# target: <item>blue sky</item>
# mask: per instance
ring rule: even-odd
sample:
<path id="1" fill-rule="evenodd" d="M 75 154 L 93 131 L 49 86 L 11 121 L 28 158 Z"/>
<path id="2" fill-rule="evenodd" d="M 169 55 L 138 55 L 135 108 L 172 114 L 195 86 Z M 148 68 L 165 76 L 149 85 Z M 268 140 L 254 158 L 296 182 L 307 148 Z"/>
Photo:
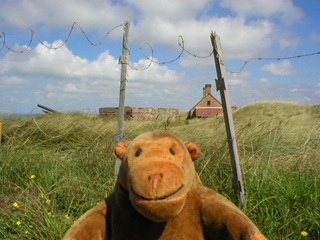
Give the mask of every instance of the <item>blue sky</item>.
<path id="1" fill-rule="evenodd" d="M 130 53 L 130 65 L 137 68 L 145 68 L 150 62 L 140 53 L 140 48 L 145 41 L 153 47 L 155 61 L 170 61 L 179 55 L 178 36 L 183 36 L 185 49 L 199 56 L 207 56 L 212 50 L 210 35 L 212 30 L 220 36 L 226 69 L 239 70 L 246 59 L 258 57 L 287 57 L 311 53 L 320 52 L 320 0 L 213 0 L 159 0 L 155 2 L 148 0 L 86 0 L 55 1 L 35 0 L 0 0 L 0 31 L 5 33 L 7 46 L 16 50 L 24 49 L 29 42 L 31 29 L 35 30 L 41 41 L 50 46 L 59 46 L 65 41 L 73 23 L 76 22 L 84 29 L 91 41 L 98 43 L 109 30 L 127 20 L 131 22 L 129 43 Z M 64 112 L 75 111 L 83 111 L 98 112 L 100 107 L 117 107 L 119 99 L 120 67 L 117 61 L 122 50 L 123 27 L 115 28 L 102 44 L 96 47 L 90 45 L 76 25 L 67 45 L 57 50 L 50 50 L 42 46 L 35 37 L 30 47 L 25 53 L 18 54 L 10 51 L 4 46 L 0 52 L 0 112 L 15 113 L 37 113 L 42 111 L 36 107 L 38 103 Z M 241 106 L 256 101 L 277 100 L 299 102 L 303 104 L 320 104 L 320 54 L 308 57 L 277 61 L 250 61 L 240 74 L 228 73 L 227 77 L 232 105 Z M 190 110 L 202 97 L 202 89 L 205 83 L 213 84 L 213 95 L 220 100 L 219 93 L 215 91 L 214 81 L 216 74 L 213 58 L 198 59 L 185 53 L 176 62 L 160 65 L 154 63 L 146 71 L 136 71 L 129 68 L 126 97 L 126 105 L 140 107 L 166 107 Z M 151 50 L 146 46 L 142 49 L 146 55 L 150 56 Z"/>

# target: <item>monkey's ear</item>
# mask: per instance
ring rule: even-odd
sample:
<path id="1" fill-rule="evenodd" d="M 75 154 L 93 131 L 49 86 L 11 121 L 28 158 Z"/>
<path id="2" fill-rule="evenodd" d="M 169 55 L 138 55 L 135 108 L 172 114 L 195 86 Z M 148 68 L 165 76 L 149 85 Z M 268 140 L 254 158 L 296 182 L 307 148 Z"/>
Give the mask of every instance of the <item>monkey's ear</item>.
<path id="1" fill-rule="evenodd" d="M 125 141 L 118 142 L 115 147 L 115 152 L 116 156 L 122 160 L 123 160 L 123 159 L 125 155 L 125 151 L 126 153 L 127 148 L 131 142 L 127 140 L 123 140 Z"/>
<path id="2" fill-rule="evenodd" d="M 186 142 L 184 143 L 187 149 L 188 150 L 191 157 L 192 161 L 194 161 L 199 157 L 200 153 L 200 149 L 197 144 L 196 144 L 192 142 Z"/>

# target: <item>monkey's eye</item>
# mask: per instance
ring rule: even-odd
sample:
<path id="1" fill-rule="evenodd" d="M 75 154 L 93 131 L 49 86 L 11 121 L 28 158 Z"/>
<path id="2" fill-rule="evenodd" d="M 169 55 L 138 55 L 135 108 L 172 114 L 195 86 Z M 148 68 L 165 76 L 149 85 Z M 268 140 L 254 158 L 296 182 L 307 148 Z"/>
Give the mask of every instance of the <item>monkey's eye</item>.
<path id="1" fill-rule="evenodd" d="M 171 148 L 170 149 L 170 153 L 173 155 L 175 155 L 175 151 Z"/>
<path id="2" fill-rule="evenodd" d="M 136 157 L 140 156 L 142 152 L 142 150 L 140 149 L 138 149 L 135 154 Z"/>

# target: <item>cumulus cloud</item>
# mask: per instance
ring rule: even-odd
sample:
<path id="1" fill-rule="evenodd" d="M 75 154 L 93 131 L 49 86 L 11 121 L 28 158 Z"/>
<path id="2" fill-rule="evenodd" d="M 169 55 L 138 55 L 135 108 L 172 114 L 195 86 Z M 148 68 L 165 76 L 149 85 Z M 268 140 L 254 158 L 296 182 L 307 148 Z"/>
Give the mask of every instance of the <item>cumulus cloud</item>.
<path id="1" fill-rule="evenodd" d="M 259 82 L 267 84 L 269 83 L 269 80 L 266 78 L 262 78 L 258 80 Z"/>
<path id="2" fill-rule="evenodd" d="M 247 102 L 264 101 L 272 101 L 276 100 L 287 101 L 292 101 L 309 104 L 317 104 L 320 100 L 320 86 L 318 86 L 314 83 L 310 82 L 306 82 L 303 84 L 286 84 L 278 82 L 274 82 L 270 81 L 264 78 L 257 80 L 251 79 L 242 80 L 241 84 L 233 85 L 229 84 L 229 88 L 231 100 L 232 105 L 240 106 L 249 103 Z"/>
<path id="3" fill-rule="evenodd" d="M 137 17 L 139 19 L 165 19 L 168 21 L 179 22 L 184 21 L 190 19 L 195 19 L 199 11 L 203 9 L 210 1 L 208 0 L 174 0 L 176 1 L 168 0 L 163 0 L 157 1 L 156 5 L 153 1 L 146 0 L 124 0 L 133 6 L 138 10 Z"/>
<path id="4" fill-rule="evenodd" d="M 229 8 L 234 12 L 239 15 L 244 17 L 251 16 L 257 16 L 262 17 L 260 16 L 268 17 L 276 15 L 280 15 L 282 19 L 285 24 L 291 24 L 298 20 L 302 18 L 304 14 L 300 9 L 294 6 L 291 0 L 271 0 L 267 1 L 263 0 L 222 0 L 220 4 L 222 7 Z"/>
<path id="5" fill-rule="evenodd" d="M 316 32 L 317 31 L 312 31 L 309 36 L 310 41 L 315 42 L 320 42 L 320 33 Z"/>
<path id="6" fill-rule="evenodd" d="M 51 79 L 55 81 L 64 81 L 67 79 L 70 81 L 76 81 L 88 79 L 98 79 L 105 78 L 114 80 L 119 72 L 118 65 L 118 60 L 111 56 L 108 51 L 100 54 L 96 60 L 90 62 L 88 59 L 77 56 L 72 53 L 72 51 L 65 46 L 58 50 L 50 50 L 40 44 L 38 44 L 33 50 L 29 50 L 23 54 L 19 54 L 8 52 L 5 58 L 0 59 L 0 74 L 11 74 L 13 73 L 26 76 L 38 76 L 49 80 Z M 62 44 L 62 40 L 58 40 L 50 44 L 45 42 L 46 45 L 53 46 L 57 46 Z M 112 69 L 112 71 L 106 71 L 106 69 Z"/>
<path id="7" fill-rule="evenodd" d="M 279 43 L 279 44 L 282 49 L 289 48 L 295 48 L 299 45 L 300 41 L 300 37 L 295 35 L 293 32 L 286 31 L 280 30 L 279 29 L 275 32 L 277 33 L 273 36 L 275 37 L 274 41 Z"/>
<path id="8" fill-rule="evenodd" d="M 252 73 L 249 71 L 248 71 L 245 70 L 240 73 L 229 73 L 228 76 L 228 84 L 229 86 L 233 86 L 246 87 L 249 83 L 249 81 L 251 78 Z"/>
<path id="9" fill-rule="evenodd" d="M 70 49 L 66 46 L 58 50 L 50 50 L 39 44 L 33 49 L 28 51 L 24 54 L 16 54 L 9 51 L 4 58 L 0 59 L 0 81 L 1 85 L 0 90 L 5 90 L 1 95 L 0 99 L 7 102 L 9 98 L 13 99 L 17 102 L 21 102 L 23 98 L 30 99 L 26 102 L 34 101 L 33 106 L 37 103 L 44 103 L 56 109 L 66 110 L 71 109 L 78 109 L 80 105 L 84 108 L 92 108 L 97 110 L 99 107 L 118 106 L 118 99 L 120 80 L 120 66 L 117 59 L 110 55 L 108 51 L 103 52 L 95 60 L 91 60 L 74 55 Z M 152 106 L 163 107 L 170 106 L 175 107 L 182 106 L 186 106 L 183 95 L 190 91 L 186 83 L 191 80 L 185 76 L 185 73 L 180 73 L 165 66 L 153 64 L 147 71 L 135 71 L 128 68 L 127 99 L 131 106 Z M 143 59 L 129 64 L 134 68 L 146 68 L 150 61 Z M 46 42 L 45 45 L 58 45 L 62 42 L 59 40 L 51 44 Z M 13 105 L 11 109 L 16 109 Z"/>
<path id="10" fill-rule="evenodd" d="M 12 0 L 8 1 L 2 1 L 1 6 L 1 12 L 0 19 L 2 26 L 13 27 L 24 29 L 29 29 L 40 24 L 50 28 L 55 28 L 68 27 L 75 21 L 85 28 L 103 29 L 115 26 L 121 23 L 126 19 L 133 19 L 133 11 L 129 7 L 119 4 L 117 4 L 110 0 L 96 0 L 88 1 L 84 0 L 70 1 L 59 0 L 53 1 L 31 0 L 30 1 L 18 0 Z"/>
<path id="11" fill-rule="evenodd" d="M 295 69 L 294 68 L 289 60 L 285 60 L 279 63 L 273 63 L 265 65 L 260 69 L 265 73 L 268 73 L 273 75 L 284 76 L 289 76 L 293 75 L 297 73 L 297 70 Z"/>
<path id="12" fill-rule="evenodd" d="M 54 39 L 58 38 L 50 35 L 50 31 L 63 30 L 76 20 L 90 34 L 96 37 L 96 33 L 101 34 L 127 19 L 131 20 L 130 37 L 131 66 L 138 68 L 148 67 L 149 61 L 135 55 L 134 49 L 144 42 L 149 42 L 154 48 L 154 56 L 161 61 L 168 61 L 175 58 L 181 49 L 178 45 L 178 36 L 182 34 L 186 50 L 200 56 L 207 56 L 212 50 L 210 31 L 214 31 L 220 36 L 225 63 L 231 60 L 245 60 L 267 53 L 278 42 L 281 49 L 298 47 L 300 40 L 287 25 L 299 21 L 303 16 L 302 11 L 293 5 L 292 0 L 221 0 L 217 1 L 201 0 L 163 0 L 155 3 L 149 0 L 125 0 L 117 1 L 109 0 L 49 1 L 33 0 L 27 1 L 13 0 L 3 2 L 1 6 L 0 22 L 2 27 L 9 29 L 29 30 L 33 28 Z M 10 52 L 0 55 L 0 98 L 1 102 L 28 104 L 39 102 L 55 108 L 69 109 L 90 108 L 97 109 L 104 106 L 118 106 L 120 67 L 113 47 L 107 46 L 111 50 L 100 53 L 78 56 L 78 49 L 69 45 L 58 50 L 49 50 L 39 44 L 30 50 L 18 55 Z M 160 65 L 154 64 L 146 71 L 128 70 L 127 94 L 126 100 L 128 106 L 177 107 L 184 110 L 192 107 L 202 96 L 202 86 L 213 81 L 207 71 L 215 71 L 213 58 L 199 59 L 184 53 L 177 63 L 170 65 Z M 254 100 L 283 98 L 288 100 L 297 96 L 301 99 L 305 97 L 297 87 L 276 84 L 270 79 L 260 76 L 253 80 L 253 72 L 245 70 L 238 74 L 228 74 L 228 82 L 232 98 L 240 100 L 233 105 L 240 105 Z M 282 76 L 289 76 L 297 73 L 289 60 L 265 65 L 261 68 L 262 72 Z M 121 48 L 122 32 L 120 29 L 111 35 Z M 220 6 L 231 10 L 235 15 L 219 14 Z M 317 31 L 309 35 L 310 42 L 317 42 L 319 38 Z M 61 40 L 51 41 L 47 44 L 53 46 L 61 44 Z"/>
<path id="13" fill-rule="evenodd" d="M 215 31 L 220 37 L 225 59 L 244 59 L 252 56 L 262 50 L 271 46 L 272 42 L 270 36 L 273 31 L 273 24 L 266 20 L 253 21 L 246 23 L 245 19 L 237 17 L 238 18 L 226 17 L 221 18 L 213 17 L 209 19 L 199 20 L 190 19 L 189 21 L 175 22 L 169 21 L 165 19 L 152 18 L 147 21 L 140 22 L 134 26 L 132 37 L 133 41 L 138 42 L 149 42 L 152 44 L 165 44 L 169 50 L 174 50 L 179 51 L 178 40 L 179 35 L 183 36 L 186 49 L 200 56 L 208 55 L 212 51 L 212 47 L 210 37 L 210 32 Z M 189 66 L 188 61 L 182 62 L 183 66 Z M 147 28 L 149 30 L 148 35 L 144 34 Z"/>
<path id="14" fill-rule="evenodd" d="M 0 76 L 0 88 L 6 86 L 15 86 L 24 85 L 30 83 L 30 80 L 16 76 Z"/>

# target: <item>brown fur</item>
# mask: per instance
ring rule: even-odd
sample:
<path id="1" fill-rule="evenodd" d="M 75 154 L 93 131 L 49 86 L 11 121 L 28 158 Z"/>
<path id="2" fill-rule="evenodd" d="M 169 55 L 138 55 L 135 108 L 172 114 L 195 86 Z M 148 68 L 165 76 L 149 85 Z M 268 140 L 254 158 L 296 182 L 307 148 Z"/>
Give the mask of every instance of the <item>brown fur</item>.
<path id="1" fill-rule="evenodd" d="M 200 151 L 197 145 L 191 142 L 183 143 L 177 138 L 166 133 L 155 132 L 140 135 L 131 142 L 127 141 L 118 143 L 115 148 L 116 155 L 123 160 L 114 192 L 104 202 L 90 210 L 77 220 L 65 235 L 64 240 L 101 240 L 146 239 L 150 240 L 185 239 L 192 240 L 211 239 L 227 240 L 231 239 L 246 240 L 267 240 L 244 213 L 228 200 L 219 194 L 203 186 L 195 170 L 193 162 L 199 156 Z"/>

